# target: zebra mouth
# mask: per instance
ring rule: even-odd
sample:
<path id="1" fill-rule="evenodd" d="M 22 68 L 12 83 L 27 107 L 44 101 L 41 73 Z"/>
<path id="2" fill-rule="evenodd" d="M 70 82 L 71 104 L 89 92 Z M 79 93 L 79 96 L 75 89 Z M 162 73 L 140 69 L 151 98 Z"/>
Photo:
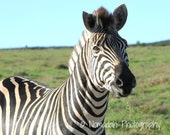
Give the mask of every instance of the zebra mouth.
<path id="1" fill-rule="evenodd" d="M 124 94 L 118 93 L 120 97 L 126 97 L 130 95 L 131 94 Z"/>
<path id="2" fill-rule="evenodd" d="M 131 93 L 132 89 L 128 88 L 130 89 L 124 89 L 113 86 L 112 87 L 111 93 L 112 92 L 114 96 L 114 97 L 118 98 L 125 97 L 129 96 Z"/>
<path id="3" fill-rule="evenodd" d="M 118 92 L 118 93 L 113 92 L 114 97 L 116 98 L 120 98 L 129 96 L 131 94 L 123 94 Z"/>

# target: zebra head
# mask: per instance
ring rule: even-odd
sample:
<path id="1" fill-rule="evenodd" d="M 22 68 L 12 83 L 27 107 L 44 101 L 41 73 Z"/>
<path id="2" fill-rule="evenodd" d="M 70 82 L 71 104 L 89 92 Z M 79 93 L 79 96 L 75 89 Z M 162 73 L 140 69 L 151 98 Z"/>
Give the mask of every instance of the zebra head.
<path id="1" fill-rule="evenodd" d="M 111 15 L 106 9 L 102 7 L 98 9 L 99 10 L 93 12 L 93 14 L 89 14 L 85 12 L 83 12 L 83 18 L 84 24 L 88 32 L 88 39 L 85 46 L 87 51 L 86 55 L 87 61 L 88 71 L 93 84 L 101 90 L 107 90 L 113 93 L 114 93 L 115 97 L 124 97 L 129 95 L 136 84 L 135 76 L 132 73 L 128 67 L 128 56 L 126 52 L 127 44 L 126 40 L 119 36 L 118 32 L 124 25 L 126 21 L 127 17 L 127 10 L 125 5 L 124 4 L 115 9 L 115 11 Z"/>

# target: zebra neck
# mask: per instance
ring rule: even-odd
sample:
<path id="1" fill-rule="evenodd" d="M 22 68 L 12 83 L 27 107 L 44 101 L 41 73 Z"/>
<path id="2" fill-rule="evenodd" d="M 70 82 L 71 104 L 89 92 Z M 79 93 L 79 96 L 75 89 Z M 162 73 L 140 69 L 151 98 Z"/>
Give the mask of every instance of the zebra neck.
<path id="1" fill-rule="evenodd" d="M 88 31 L 83 31 L 82 35 L 79 40 L 79 43 L 75 45 L 74 49 L 73 50 L 69 60 L 69 66 L 68 64 L 70 74 L 72 74 L 73 71 L 74 73 L 74 69 L 79 57 L 79 56 L 81 53 L 88 39 L 90 34 L 89 33 Z"/>
<path id="2" fill-rule="evenodd" d="M 74 70 L 69 79 L 67 83 L 67 86 L 69 90 L 70 98 L 70 102 L 74 104 L 75 108 L 74 113 L 76 112 L 77 120 L 77 121 L 81 122 L 85 122 L 86 124 L 90 126 L 89 123 L 92 122 L 98 122 L 103 123 L 107 107 L 109 92 L 107 91 L 102 91 L 102 92 L 95 87 L 91 81 L 88 74 L 85 59 L 83 59 L 83 55 L 81 55 L 80 54 L 79 59 L 76 64 Z"/>

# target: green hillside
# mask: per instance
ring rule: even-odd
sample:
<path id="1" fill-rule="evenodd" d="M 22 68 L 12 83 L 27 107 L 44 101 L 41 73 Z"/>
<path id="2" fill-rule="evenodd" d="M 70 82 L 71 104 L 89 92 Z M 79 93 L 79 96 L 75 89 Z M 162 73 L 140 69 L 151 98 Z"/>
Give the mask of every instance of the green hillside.
<path id="1" fill-rule="evenodd" d="M 170 68 L 170 44 L 169 42 L 165 44 L 153 45 L 148 46 L 146 45 L 141 45 L 130 47 L 129 46 L 128 51 L 130 63 L 130 67 L 132 71 L 135 75 L 137 80 L 137 86 L 129 97 L 126 98 L 116 99 L 110 94 L 110 98 L 104 126 L 105 126 L 108 135 L 166 135 L 170 133 L 170 97 Z M 69 73 L 66 67 L 72 50 L 71 48 L 65 48 L 55 49 L 51 48 L 45 49 L 32 49 L 26 48 L 28 49 L 4 50 L 0 50 L 0 79 L 3 79 L 9 76 L 20 76 L 32 79 L 43 83 L 53 88 L 58 86 L 68 78 Z"/>

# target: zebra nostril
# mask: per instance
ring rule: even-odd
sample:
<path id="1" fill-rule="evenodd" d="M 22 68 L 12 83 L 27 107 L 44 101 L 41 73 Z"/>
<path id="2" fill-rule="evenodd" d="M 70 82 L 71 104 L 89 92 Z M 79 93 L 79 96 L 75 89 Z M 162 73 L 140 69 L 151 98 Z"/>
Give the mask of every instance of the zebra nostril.
<path id="1" fill-rule="evenodd" d="M 123 85 L 123 81 L 121 79 L 117 79 L 116 81 L 116 85 L 119 87 L 122 87 Z"/>

